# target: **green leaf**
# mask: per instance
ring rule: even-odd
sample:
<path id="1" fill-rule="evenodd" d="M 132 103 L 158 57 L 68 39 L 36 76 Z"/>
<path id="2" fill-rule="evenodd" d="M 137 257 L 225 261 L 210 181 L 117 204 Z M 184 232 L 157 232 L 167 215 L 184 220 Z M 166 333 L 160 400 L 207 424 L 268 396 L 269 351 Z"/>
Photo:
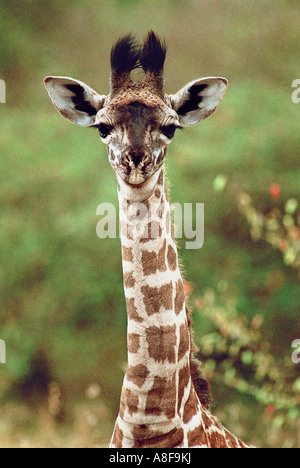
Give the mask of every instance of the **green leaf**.
<path id="1" fill-rule="evenodd" d="M 241 360 L 244 365 L 248 365 L 252 364 L 253 360 L 253 355 L 252 351 L 248 350 L 246 351 L 244 351 L 241 356 Z"/>

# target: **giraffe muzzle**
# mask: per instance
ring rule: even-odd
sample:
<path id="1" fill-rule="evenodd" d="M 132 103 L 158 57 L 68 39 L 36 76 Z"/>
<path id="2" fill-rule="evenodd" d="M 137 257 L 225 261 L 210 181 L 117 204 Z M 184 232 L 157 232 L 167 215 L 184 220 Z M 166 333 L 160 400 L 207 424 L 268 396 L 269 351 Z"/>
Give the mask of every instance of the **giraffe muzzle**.
<path id="1" fill-rule="evenodd" d="M 141 150 L 133 151 L 135 150 L 131 150 L 124 152 L 120 162 L 120 167 L 123 177 L 125 181 L 132 185 L 137 185 L 142 184 L 148 179 L 149 175 L 149 171 L 152 159 L 148 152 Z"/>
<path id="2" fill-rule="evenodd" d="M 143 169 L 151 160 L 149 154 L 141 151 L 127 151 L 122 157 L 122 165 L 127 166 L 131 169 Z"/>

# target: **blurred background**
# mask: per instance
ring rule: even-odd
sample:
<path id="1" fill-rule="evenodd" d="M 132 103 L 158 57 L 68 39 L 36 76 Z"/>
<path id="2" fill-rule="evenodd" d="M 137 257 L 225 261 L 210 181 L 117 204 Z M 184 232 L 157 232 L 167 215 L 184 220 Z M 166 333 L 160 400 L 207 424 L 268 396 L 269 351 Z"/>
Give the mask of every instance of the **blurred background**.
<path id="1" fill-rule="evenodd" d="M 122 281 L 120 244 L 118 239 L 99 240 L 96 235 L 96 207 L 103 202 L 117 203 L 115 177 L 96 131 L 77 127 L 63 120 L 55 111 L 44 89 L 43 80 L 46 75 L 71 76 L 85 82 L 102 94 L 108 93 L 110 48 L 120 34 L 134 32 L 141 40 L 151 28 L 165 38 L 168 46 L 166 65 L 166 92 L 174 93 L 188 82 L 202 76 L 223 75 L 229 79 L 228 92 L 218 111 L 201 125 L 181 131 L 169 148 L 167 166 L 172 202 L 205 203 L 205 246 L 200 250 L 186 250 L 182 241 L 181 254 L 187 279 L 186 290 L 193 308 L 195 336 L 214 395 L 213 411 L 231 431 L 249 442 L 265 447 L 300 447 L 300 364 L 292 363 L 293 341 L 300 338 L 299 310 L 300 300 L 299 275 L 300 264 L 299 193 L 300 105 L 292 102 L 292 82 L 299 78 L 299 1 L 237 0 L 164 0 L 85 0 L 0 0 L 0 79 L 5 80 L 7 88 L 6 104 L 0 104 L 0 338 L 7 343 L 7 364 L 0 364 L 0 447 L 102 447 L 108 445 L 118 408 L 122 381 L 126 365 L 126 316 Z"/>

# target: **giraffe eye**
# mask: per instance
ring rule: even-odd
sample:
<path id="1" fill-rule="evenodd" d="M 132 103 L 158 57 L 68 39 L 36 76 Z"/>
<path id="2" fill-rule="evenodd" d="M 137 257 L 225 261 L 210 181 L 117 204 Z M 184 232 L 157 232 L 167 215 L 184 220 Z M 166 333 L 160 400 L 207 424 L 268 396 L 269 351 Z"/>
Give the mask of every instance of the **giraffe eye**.
<path id="1" fill-rule="evenodd" d="M 110 134 L 112 130 L 112 126 L 105 124 L 99 124 L 97 127 L 101 138 L 105 138 Z"/>
<path id="2" fill-rule="evenodd" d="M 176 129 L 180 129 L 183 128 L 177 125 L 172 124 L 172 125 L 165 126 L 161 127 L 161 130 L 164 135 L 169 139 L 172 139 L 174 136 Z"/>

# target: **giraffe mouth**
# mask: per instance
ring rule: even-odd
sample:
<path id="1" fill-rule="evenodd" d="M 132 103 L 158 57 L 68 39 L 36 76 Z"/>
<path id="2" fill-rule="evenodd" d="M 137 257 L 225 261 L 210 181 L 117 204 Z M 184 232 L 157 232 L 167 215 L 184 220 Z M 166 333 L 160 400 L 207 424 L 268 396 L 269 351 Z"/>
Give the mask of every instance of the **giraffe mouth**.
<path id="1" fill-rule="evenodd" d="M 140 185 L 147 181 L 147 176 L 139 171 L 137 170 L 132 170 L 128 176 L 126 176 L 125 181 L 131 185 Z"/>

